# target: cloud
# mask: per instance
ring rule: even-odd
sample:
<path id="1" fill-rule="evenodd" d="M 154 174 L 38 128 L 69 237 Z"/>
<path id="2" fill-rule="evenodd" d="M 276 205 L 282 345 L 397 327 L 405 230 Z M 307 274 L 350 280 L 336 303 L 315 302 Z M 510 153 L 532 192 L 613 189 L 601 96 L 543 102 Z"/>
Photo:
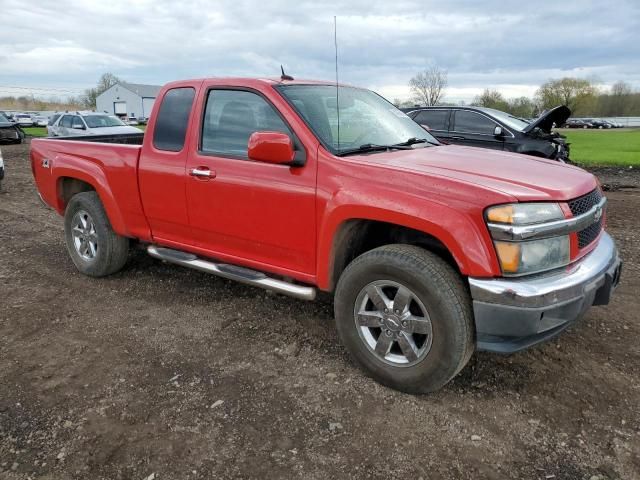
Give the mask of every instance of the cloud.
<path id="1" fill-rule="evenodd" d="M 277 76 L 280 63 L 296 78 L 334 79 L 333 15 L 337 15 L 341 81 L 371 87 L 390 97 L 408 98 L 407 80 L 427 65 L 436 64 L 449 71 L 450 99 L 468 99 L 484 88 L 500 88 L 508 95 L 529 94 L 546 79 L 570 75 L 597 78 L 606 85 L 623 79 L 640 88 L 640 57 L 636 54 L 640 39 L 640 3 L 621 0 L 606 8 L 598 1 L 568 2 L 542 1 L 507 5 L 496 0 L 481 2 L 453 1 L 447 2 L 356 0 L 348 3 L 324 1 L 311 2 L 227 0 L 178 2 L 167 0 L 111 0 L 107 2 L 80 2 L 64 0 L 49 3 L 3 0 L 3 14 L 7 17 L 0 46 L 0 84 L 60 87 L 93 85 L 101 73 L 108 70 L 134 83 L 163 83 L 174 79 L 207 76 Z"/>

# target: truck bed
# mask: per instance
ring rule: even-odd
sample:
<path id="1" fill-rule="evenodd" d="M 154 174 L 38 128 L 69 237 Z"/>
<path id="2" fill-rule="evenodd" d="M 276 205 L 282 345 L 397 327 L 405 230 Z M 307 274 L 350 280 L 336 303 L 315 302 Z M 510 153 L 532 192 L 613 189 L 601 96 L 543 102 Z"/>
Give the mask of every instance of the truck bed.
<path id="1" fill-rule="evenodd" d="M 121 235 L 138 238 L 149 238 L 149 229 L 143 211 L 138 188 L 138 163 L 144 133 L 138 134 L 116 134 L 112 135 L 38 138 L 31 140 L 31 159 L 33 172 L 42 200 L 61 214 L 65 211 L 69 189 L 94 190 L 98 193 L 116 232 Z M 77 181 L 83 182 L 89 187 L 79 187 Z M 76 179 L 74 184 L 69 184 L 67 179 Z"/>

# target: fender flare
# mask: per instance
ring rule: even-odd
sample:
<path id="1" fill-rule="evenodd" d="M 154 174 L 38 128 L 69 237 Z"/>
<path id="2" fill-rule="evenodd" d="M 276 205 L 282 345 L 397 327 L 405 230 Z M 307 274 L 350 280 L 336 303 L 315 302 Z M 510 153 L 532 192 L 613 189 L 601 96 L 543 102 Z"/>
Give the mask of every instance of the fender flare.
<path id="1" fill-rule="evenodd" d="M 61 160 L 70 160 L 69 158 L 57 157 L 52 173 L 55 180 L 56 190 L 56 203 L 55 207 L 59 214 L 64 215 L 66 204 L 61 194 L 61 182 L 63 178 L 69 178 L 76 179 L 91 185 L 98 195 L 113 229 L 118 235 L 125 236 L 131 236 L 124 221 L 122 213 L 109 186 L 106 176 L 103 170 L 96 163 L 83 162 L 82 169 L 77 168 L 73 165 L 73 161 L 69 162 L 65 161 L 63 165 L 58 166 Z"/>
<path id="2" fill-rule="evenodd" d="M 333 260 L 339 247 L 336 243 L 341 229 L 351 220 L 369 220 L 387 223 L 416 230 L 434 238 L 444 246 L 457 264 L 459 270 L 463 275 L 492 276 L 499 270 L 495 256 L 488 233 L 478 228 L 466 214 L 441 204 L 434 203 L 434 209 L 448 212 L 444 216 L 436 211 L 434 217 L 427 218 L 423 215 L 418 216 L 410 212 L 401 212 L 397 209 L 380 208 L 362 205 L 342 205 L 334 209 L 320 227 L 318 248 L 317 283 L 321 289 L 328 290 L 332 287 Z M 446 218 L 446 222 L 434 222 L 435 217 Z"/>

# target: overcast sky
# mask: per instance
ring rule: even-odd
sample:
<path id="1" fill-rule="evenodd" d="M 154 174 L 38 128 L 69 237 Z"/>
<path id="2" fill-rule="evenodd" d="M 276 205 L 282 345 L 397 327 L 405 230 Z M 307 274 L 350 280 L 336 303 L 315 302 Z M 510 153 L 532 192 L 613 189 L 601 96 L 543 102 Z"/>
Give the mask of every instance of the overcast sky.
<path id="1" fill-rule="evenodd" d="M 93 0 L 0 0 L 2 31 L 0 35 L 0 94 L 29 92 L 10 87 L 29 87 L 34 94 L 75 93 L 94 85 L 101 73 L 109 71 L 133 83 L 161 84 L 171 80 L 207 76 L 278 76 L 280 63 L 295 78 L 334 79 L 333 15 L 338 17 L 339 64 L 341 81 L 374 89 L 388 98 L 409 99 L 408 78 L 433 63 L 449 71 L 448 101 L 469 100 L 485 88 L 497 88 L 508 96 L 532 95 L 541 82 L 568 75 L 596 79 L 605 86 L 623 79 L 640 89 L 640 1 L 553 1 L 505 2 L 496 0 L 431 2 L 406 0 L 330 2 L 263 0 L 259 1 Z"/>

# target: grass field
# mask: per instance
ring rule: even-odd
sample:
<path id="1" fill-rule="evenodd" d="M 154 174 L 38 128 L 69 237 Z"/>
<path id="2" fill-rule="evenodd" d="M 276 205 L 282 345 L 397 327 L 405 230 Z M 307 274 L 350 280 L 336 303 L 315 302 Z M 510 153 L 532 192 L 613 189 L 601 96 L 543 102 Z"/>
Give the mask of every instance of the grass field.
<path id="1" fill-rule="evenodd" d="M 581 165 L 622 166 L 640 166 L 640 128 L 610 130 L 587 130 L 563 129 L 559 132 L 567 136 L 567 140 L 571 145 L 570 159 Z"/>
<path id="2" fill-rule="evenodd" d="M 566 136 L 571 145 L 571 160 L 582 165 L 607 166 L 640 166 L 640 128 L 633 129 L 627 128 L 611 130 L 587 130 L 565 129 L 558 130 Z M 28 127 L 23 129 L 28 136 L 41 137 L 48 135 L 45 127 Z M 146 126 L 140 125 L 136 127 L 144 131 Z"/>
<path id="3" fill-rule="evenodd" d="M 22 129 L 28 136 L 37 137 L 46 137 L 47 135 L 47 128 L 45 127 L 22 127 Z"/>

